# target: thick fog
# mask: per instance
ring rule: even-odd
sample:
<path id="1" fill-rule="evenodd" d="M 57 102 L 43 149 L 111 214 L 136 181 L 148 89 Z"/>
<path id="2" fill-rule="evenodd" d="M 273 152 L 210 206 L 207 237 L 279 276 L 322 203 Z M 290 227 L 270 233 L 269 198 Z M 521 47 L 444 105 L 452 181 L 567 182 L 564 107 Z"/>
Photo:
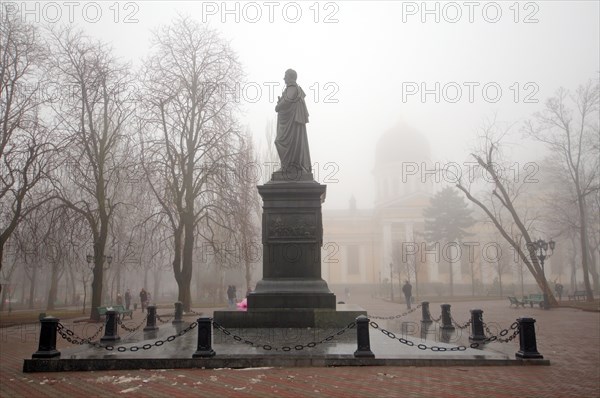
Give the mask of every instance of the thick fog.
<path id="1" fill-rule="evenodd" d="M 340 292 L 347 285 L 369 284 L 385 291 L 391 279 L 400 292 L 400 281 L 424 275 L 420 283 L 431 283 L 422 293 L 446 294 L 441 285 L 454 281 L 464 293 L 482 293 L 503 282 L 500 261 L 475 259 L 481 266 L 477 278 L 473 262 L 425 260 L 410 266 L 398 259 L 407 252 L 400 244 L 439 240 L 428 233 L 430 218 L 423 213 L 436 193 L 458 181 L 443 169 L 471 171 L 472 153 L 485 154 L 491 144 L 480 140 L 486 129 L 501 139 L 491 162 L 502 161 L 514 184 L 536 181 L 530 199 L 511 185 L 510 197 L 517 199 L 521 220 L 507 219 L 506 201 L 485 177 L 471 191 L 503 217 L 513 250 L 530 229 L 531 239 L 556 237 L 561 253 L 547 280 L 569 282 L 571 291 L 580 288 L 585 269 L 578 236 L 585 228 L 566 230 L 566 222 L 590 214 L 589 236 L 592 268 L 598 269 L 598 201 L 588 201 L 586 211 L 570 206 L 565 211 L 547 210 L 567 197 L 571 204 L 598 190 L 598 164 L 593 152 L 598 150 L 597 92 L 600 69 L 600 3 L 596 1 L 430 1 L 225 1 L 3 2 L 1 10 L 37 27 L 46 39 L 65 26 L 72 26 L 111 47 L 119 62 L 128 62 L 134 103 L 111 109 L 113 120 L 132 110 L 125 129 L 114 135 L 135 134 L 131 141 L 146 141 L 136 147 L 141 157 L 153 155 L 146 123 L 157 123 L 144 112 L 158 112 L 156 104 L 136 93 L 154 93 L 149 81 L 156 83 L 156 99 L 170 82 L 145 79 L 142 67 L 161 63 L 151 40 L 153 31 L 187 17 L 216 31 L 229 45 L 239 62 L 239 76 L 227 76 L 240 84 L 221 93 L 228 111 L 232 109 L 231 125 L 252 135 L 257 163 L 250 168 L 252 195 L 261 204 L 254 187 L 269 180 L 278 160 L 274 145 L 277 115 L 275 107 L 284 87 L 284 72 L 291 67 L 297 72 L 297 82 L 305 91 L 309 118 L 307 129 L 314 179 L 328 187 L 323 209 L 324 238 L 322 276 Z M 154 200 L 171 199 L 166 187 L 124 190 L 117 178 L 105 184 L 115 199 L 112 203 L 87 185 L 84 196 L 94 205 L 75 213 L 80 230 L 70 233 L 80 238 L 72 264 L 82 276 L 69 276 L 74 298 L 94 275 L 102 278 L 102 255 L 116 258 L 110 273 L 110 300 L 130 286 L 136 293 L 144 286 L 158 292 L 159 278 L 173 298 L 177 287 L 172 273 L 174 229 L 164 216 L 178 206 Z M 559 162 L 560 150 L 532 137 L 548 122 L 540 116 L 560 88 L 568 89 L 567 106 L 577 129 L 576 91 L 581 84 L 590 87 L 591 120 L 587 119 L 585 139 L 581 139 L 586 170 L 580 172 L 590 191 L 575 193 L 567 166 Z M 243 274 L 239 257 L 221 270 L 197 249 L 215 243 L 196 234 L 184 262 L 195 271 L 186 276 L 201 293 L 206 279 L 216 291 L 231 283 L 250 290 L 262 276 L 260 209 L 249 218 L 251 233 L 240 232 L 237 218 L 228 220 L 240 239 L 250 235 L 259 256 L 252 259 L 253 275 Z M 38 285 L 19 251 L 12 250 L 4 257 L 15 261 L 2 269 L 2 284 L 13 284 L 25 301 L 25 287 Z M 40 106 L 39 116 L 60 131 L 82 102 L 74 95 Z M 464 225 L 478 245 L 507 243 L 472 200 L 468 204 L 478 224 Z M 544 272 L 530 252 L 535 272 L 522 271 L 524 255 L 511 257 L 508 285 L 524 294 L 527 282 L 533 290 L 545 278 L 529 275 Z M 108 230 L 103 239 L 89 232 L 100 203 L 109 207 L 128 195 L 126 206 L 148 205 L 138 215 L 123 206 L 102 221 Z M 143 247 L 140 241 L 150 235 L 140 226 L 160 212 L 165 233 Z M 44 56 L 52 60 L 50 81 L 66 81 L 72 76 L 60 69 L 68 51 Z M 110 153 L 116 175 L 123 171 L 130 147 L 122 146 Z M 62 203 L 76 196 L 80 175 L 66 175 L 71 184 L 60 192 Z M 22 224 L 15 232 L 25 243 L 36 228 Z M 136 266 L 126 266 L 127 253 L 135 244 Z M 54 49 L 68 41 L 57 33 L 50 41 Z M 92 256 L 90 247 L 101 241 L 105 251 Z M 90 178 L 92 166 L 85 164 L 78 172 Z M 11 282 L 10 267 L 26 282 Z M 141 175 L 141 161 L 127 167 Z M 205 227 L 196 219 L 187 232 Z M 8 202 L 0 202 L 3 210 L 17 208 Z M 170 176 L 160 179 L 160 169 L 152 177 L 167 183 Z M 48 192 L 31 194 L 33 203 Z M 459 198 L 466 201 L 469 180 Z M 223 197 L 237 196 L 221 186 Z M 562 186 L 556 197 L 543 196 Z M 166 67 L 154 76 L 170 76 Z M 4 217 L 1 231 L 6 231 L 9 217 Z M 136 273 L 145 266 L 144 282 Z M 197 202 L 214 200 L 212 193 Z M 598 288 L 598 273 L 591 272 Z M 56 91 L 56 85 L 39 90 Z M 150 250 L 164 247 L 160 255 Z M 69 154 L 77 167 L 77 155 Z M 46 217 L 29 213 L 32 219 Z M 514 229 L 523 220 L 527 226 Z"/>
<path id="2" fill-rule="evenodd" d="M 542 109 L 544 102 L 561 87 L 573 90 L 580 84 L 599 77 L 599 3 L 586 1 L 492 2 L 407 2 L 397 1 L 307 2 L 176 2 L 154 1 L 120 3 L 119 23 L 114 23 L 116 10 L 101 2 L 102 18 L 96 23 L 85 22 L 93 13 L 83 18 L 83 9 L 74 11 L 75 21 L 92 34 L 113 44 L 118 54 L 136 64 L 147 54 L 151 29 L 169 22 L 178 15 L 188 15 L 220 31 L 230 42 L 242 61 L 246 82 L 239 90 L 239 100 L 245 111 L 240 121 L 250 128 L 261 147 L 266 146 L 265 127 L 276 119 L 274 107 L 283 87 L 283 72 L 290 67 L 298 71 L 298 83 L 305 89 L 310 119 L 308 130 L 312 159 L 321 181 L 328 184 L 327 208 L 345 208 L 351 195 L 355 195 L 358 207 L 371 208 L 374 200 L 373 173 L 376 143 L 382 134 L 400 124 L 415 128 L 430 141 L 433 162 L 464 162 L 473 148 L 477 131 L 488 118 L 515 125 L 511 139 L 516 158 L 522 161 L 538 160 L 542 154 L 531 146 L 523 146 L 518 124 Z"/>

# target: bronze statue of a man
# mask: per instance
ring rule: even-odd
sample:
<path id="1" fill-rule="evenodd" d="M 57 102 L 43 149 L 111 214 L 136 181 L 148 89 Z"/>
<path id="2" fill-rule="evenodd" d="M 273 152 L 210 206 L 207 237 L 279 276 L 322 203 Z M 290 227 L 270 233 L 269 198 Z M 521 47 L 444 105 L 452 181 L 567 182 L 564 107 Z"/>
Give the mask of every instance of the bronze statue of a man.
<path id="1" fill-rule="evenodd" d="M 277 133 L 275 141 L 275 145 L 281 162 L 281 169 L 284 173 L 289 174 L 311 173 L 311 163 L 307 135 L 306 124 L 309 116 L 304 98 L 305 94 L 301 87 L 296 84 L 297 74 L 293 69 L 288 69 L 285 73 L 284 80 L 286 87 L 278 100 L 275 110 L 278 114 L 277 121 Z"/>

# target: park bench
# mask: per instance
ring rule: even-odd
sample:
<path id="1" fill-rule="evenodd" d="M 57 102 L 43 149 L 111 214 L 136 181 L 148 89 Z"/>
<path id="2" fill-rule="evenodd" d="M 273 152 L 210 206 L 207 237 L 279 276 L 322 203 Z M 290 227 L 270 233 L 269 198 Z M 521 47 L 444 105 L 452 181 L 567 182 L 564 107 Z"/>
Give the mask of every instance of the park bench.
<path id="1" fill-rule="evenodd" d="M 539 304 L 540 308 L 543 307 L 544 303 L 544 298 L 543 294 L 531 294 L 527 297 L 523 297 L 523 303 L 526 304 L 530 304 L 530 307 L 533 307 L 534 304 Z"/>
<path id="2" fill-rule="evenodd" d="M 125 309 L 124 305 L 113 305 L 115 306 L 103 307 L 98 307 L 98 311 L 100 316 L 105 316 L 107 311 L 109 310 L 113 310 L 120 314 L 121 315 L 125 316 L 126 315 L 130 317 L 131 320 L 134 312 L 130 309 Z"/>
<path id="3" fill-rule="evenodd" d="M 578 301 L 580 299 L 585 300 L 587 299 L 587 295 L 586 291 L 582 290 L 577 290 L 579 291 L 576 291 L 571 295 L 568 296 L 569 300 L 576 300 Z"/>
<path id="4" fill-rule="evenodd" d="M 509 307 L 513 305 L 517 308 L 520 306 L 524 307 L 525 303 L 514 296 L 508 296 L 510 303 Z"/>

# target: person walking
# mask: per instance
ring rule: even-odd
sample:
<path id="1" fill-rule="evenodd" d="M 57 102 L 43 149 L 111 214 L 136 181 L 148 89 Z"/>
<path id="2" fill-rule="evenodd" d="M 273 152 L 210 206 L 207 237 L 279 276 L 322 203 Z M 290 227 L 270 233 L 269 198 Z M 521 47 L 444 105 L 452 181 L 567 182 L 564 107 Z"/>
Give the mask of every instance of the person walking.
<path id="1" fill-rule="evenodd" d="M 139 295 L 140 297 L 142 313 L 144 313 L 144 311 L 146 307 L 148 299 L 148 297 L 147 293 L 144 288 L 142 288 Z"/>
<path id="2" fill-rule="evenodd" d="M 131 302 L 131 294 L 129 289 L 127 289 L 127 290 L 124 297 L 125 301 L 125 305 L 127 310 L 129 310 Z"/>
<path id="3" fill-rule="evenodd" d="M 402 290 L 404 294 L 407 306 L 407 309 L 411 309 L 412 289 L 412 287 L 408 280 L 406 280 Z"/>

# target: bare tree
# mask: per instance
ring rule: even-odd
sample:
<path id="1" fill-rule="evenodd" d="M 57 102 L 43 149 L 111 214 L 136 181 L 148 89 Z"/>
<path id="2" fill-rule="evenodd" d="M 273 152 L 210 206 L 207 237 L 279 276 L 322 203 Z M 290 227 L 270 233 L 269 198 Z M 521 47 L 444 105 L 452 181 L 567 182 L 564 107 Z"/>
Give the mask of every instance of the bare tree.
<path id="1" fill-rule="evenodd" d="M 558 90 L 556 96 L 547 100 L 545 111 L 536 113 L 534 121 L 528 121 L 525 131 L 532 137 L 541 142 L 547 144 L 568 175 L 578 209 L 579 235 L 581 248 L 584 283 L 588 301 L 594 300 L 589 278 L 590 268 L 590 254 L 587 224 L 588 220 L 586 199 L 600 189 L 600 149 L 597 143 L 600 137 L 599 112 L 600 87 L 597 82 L 590 81 L 585 85 L 580 86 L 577 90 L 575 95 L 571 96 L 568 91 L 562 88 Z"/>
<path id="2" fill-rule="evenodd" d="M 151 188 L 172 231 L 174 252 L 173 261 L 173 270 L 179 289 L 178 299 L 183 303 L 186 311 L 190 309 L 193 250 L 195 245 L 195 233 L 198 225 L 203 224 L 201 230 L 212 231 L 212 225 L 226 225 L 224 218 L 229 212 L 221 198 L 222 191 L 214 188 L 226 186 L 221 169 L 230 167 L 236 146 L 235 99 L 224 94 L 235 90 L 241 74 L 240 66 L 231 48 L 213 31 L 188 18 L 180 17 L 172 24 L 161 28 L 154 33 L 152 55 L 146 60 L 143 72 L 143 96 L 145 125 L 144 130 L 144 166 Z"/>
<path id="3" fill-rule="evenodd" d="M 49 198 L 47 186 L 43 183 L 51 166 L 50 159 L 54 146 L 50 141 L 50 133 L 41 121 L 40 108 L 45 100 L 41 92 L 44 82 L 43 68 L 46 54 L 37 29 L 33 25 L 22 22 L 19 17 L 13 13 L 0 11 L 0 270 L 1 270 L 5 244 L 24 217 Z"/>
<path id="4" fill-rule="evenodd" d="M 52 77 L 55 84 L 63 89 L 60 100 L 54 103 L 56 122 L 68 147 L 61 153 L 63 178 L 55 178 L 57 196 L 65 206 L 85 219 L 93 238 L 93 253 L 94 263 L 92 289 L 91 319 L 100 319 L 97 309 L 102 300 L 104 266 L 107 254 L 106 249 L 110 224 L 120 200 L 119 195 L 128 159 L 128 138 L 126 134 L 126 124 L 133 111 L 133 104 L 129 99 L 131 79 L 127 65 L 119 64 L 111 54 L 111 49 L 101 43 L 95 42 L 81 32 L 70 27 L 50 31 L 52 42 Z"/>
<path id="5" fill-rule="evenodd" d="M 241 146 L 240 151 L 235 161 L 236 178 L 232 187 L 235 193 L 232 197 L 236 200 L 233 204 L 233 214 L 235 237 L 238 249 L 241 254 L 241 259 L 244 271 L 247 292 L 251 290 L 251 283 L 253 267 L 260 256 L 261 247 L 260 243 L 260 230 L 258 226 L 261 209 L 260 202 L 256 185 L 260 180 L 260 168 L 254 152 L 251 135 L 247 132 L 241 139 Z"/>
<path id="6" fill-rule="evenodd" d="M 504 171 L 511 168 L 502 162 L 501 145 L 502 140 L 511 128 L 498 135 L 496 121 L 484 125 L 483 132 L 480 138 L 481 149 L 471 154 L 476 163 L 467 172 L 457 177 L 457 188 L 461 190 L 469 200 L 483 210 L 500 234 L 516 252 L 536 281 L 541 290 L 547 295 L 548 305 L 553 306 L 558 304 L 545 278 L 537 256 L 530 233 L 534 230 L 534 222 L 538 217 L 527 213 L 533 206 L 527 202 L 527 196 L 522 194 L 528 181 L 515 179 Z M 478 189 L 475 183 L 479 181 L 475 176 L 481 174 L 483 178 L 483 186 Z M 525 247 L 519 244 L 520 240 L 524 243 Z"/>

